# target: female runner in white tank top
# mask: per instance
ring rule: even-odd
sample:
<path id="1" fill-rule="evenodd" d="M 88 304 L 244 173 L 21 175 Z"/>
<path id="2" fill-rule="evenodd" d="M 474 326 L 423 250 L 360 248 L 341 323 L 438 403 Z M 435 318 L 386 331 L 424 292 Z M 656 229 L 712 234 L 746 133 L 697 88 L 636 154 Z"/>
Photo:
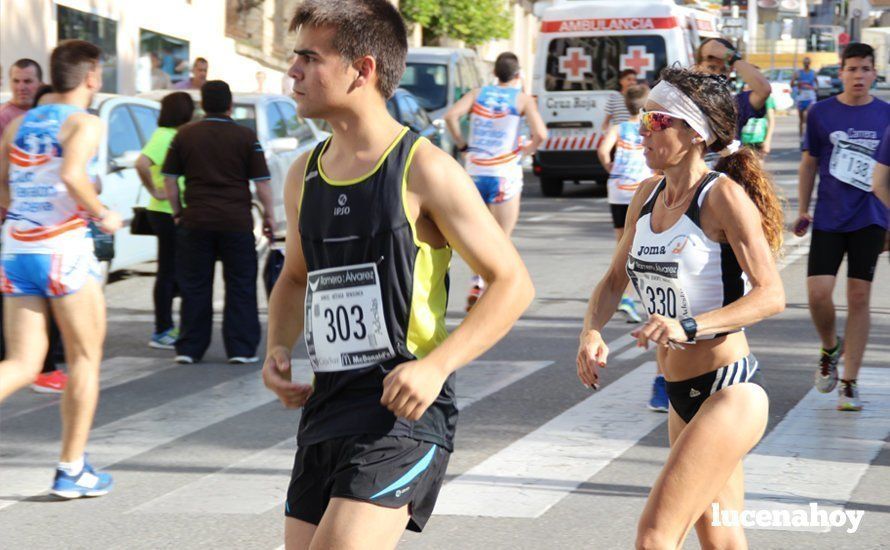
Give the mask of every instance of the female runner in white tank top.
<path id="1" fill-rule="evenodd" d="M 762 437 L 768 418 L 768 400 L 756 358 L 750 352 L 743 328 L 784 310 L 784 289 L 773 258 L 782 241 L 782 212 L 780 204 L 755 155 L 735 142 L 736 104 L 723 79 L 682 69 L 665 69 L 661 82 L 650 93 L 640 127 L 648 166 L 665 174 L 642 182 L 629 207 L 625 233 L 608 271 L 591 295 L 577 358 L 578 376 L 585 385 L 598 389 L 601 368 L 606 366 L 609 351 L 600 332 L 613 314 L 630 278 L 650 315 L 645 325 L 633 332 L 640 346 L 657 345 L 657 359 L 664 372 L 671 406 L 669 416 L 670 455 L 650 494 L 638 525 L 637 548 L 679 548 L 694 524 L 703 548 L 746 548 L 742 527 L 712 526 L 712 503 L 718 503 L 721 510 L 742 510 L 744 503 L 742 459 Z M 713 173 L 702 160 L 706 151 L 719 151 L 723 157 Z"/>

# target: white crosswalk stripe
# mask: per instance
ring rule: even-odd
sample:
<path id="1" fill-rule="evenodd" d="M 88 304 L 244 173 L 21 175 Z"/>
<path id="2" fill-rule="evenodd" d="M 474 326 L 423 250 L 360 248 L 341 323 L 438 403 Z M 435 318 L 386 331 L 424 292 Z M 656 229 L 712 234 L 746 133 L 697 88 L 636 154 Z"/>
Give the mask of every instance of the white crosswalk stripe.
<path id="1" fill-rule="evenodd" d="M 103 361 L 100 371 L 100 386 L 103 391 L 153 375 L 176 366 L 172 361 L 165 362 L 160 365 L 157 359 L 146 357 L 119 356 Z M 37 395 L 25 392 L 12 396 L 0 406 L 0 421 L 8 421 L 14 418 L 40 410 L 58 406 L 59 397 L 55 398 L 47 394 Z"/>
<path id="2" fill-rule="evenodd" d="M 859 384 L 867 390 L 865 408 L 860 413 L 839 413 L 835 410 L 836 394 L 823 395 L 813 388 L 806 395 L 761 442 L 745 460 L 746 509 L 760 509 L 809 510 L 809 502 L 818 502 L 827 513 L 844 508 L 871 463 L 878 456 L 890 431 L 890 369 L 864 367 L 859 374 Z"/>
<path id="3" fill-rule="evenodd" d="M 285 495 L 296 448 L 295 438 L 291 437 L 269 448 L 241 460 L 220 471 L 201 478 L 183 487 L 144 504 L 132 511 L 167 513 L 171 509 L 181 513 L 256 514 L 263 513 L 281 504 Z M 551 362 L 521 361 L 517 362 L 477 361 L 458 372 L 458 407 L 462 409 L 553 363 Z M 309 376 L 309 368 L 306 362 L 294 362 L 304 377 Z M 262 464 L 262 473 L 251 473 L 250 468 Z"/>
<path id="4" fill-rule="evenodd" d="M 211 387 L 96 428 L 91 432 L 89 450 L 97 459 L 95 466 L 99 468 L 107 467 L 201 429 L 219 421 L 263 405 L 274 400 L 274 396 L 264 387 L 258 373 L 253 373 Z M 3 489 L 3 495 L 0 499 L 0 510 L 18 502 L 18 498 L 43 492 L 51 480 L 50 475 L 58 455 L 58 443 L 29 446 L 25 451 L 12 456 L 6 455 L 0 461 L 0 485 Z"/>
<path id="5" fill-rule="evenodd" d="M 444 486 L 437 502 L 436 512 L 445 515 L 534 518 L 538 517 L 665 421 L 666 415 L 653 413 L 640 406 L 647 399 L 655 366 L 651 361 L 637 368 L 470 470 Z"/>

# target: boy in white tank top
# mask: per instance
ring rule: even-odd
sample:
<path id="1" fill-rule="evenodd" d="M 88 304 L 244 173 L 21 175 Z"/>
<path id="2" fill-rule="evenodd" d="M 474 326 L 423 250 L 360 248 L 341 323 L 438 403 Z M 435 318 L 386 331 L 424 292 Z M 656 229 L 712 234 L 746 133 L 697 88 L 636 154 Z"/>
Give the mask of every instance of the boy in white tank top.
<path id="1" fill-rule="evenodd" d="M 2 234 L 2 268 L 0 272 L 0 288 L 5 295 L 7 341 L 9 345 L 7 359 L 0 363 L 0 401 L 33 381 L 40 371 L 47 351 L 47 317 L 50 311 L 57 322 L 65 345 L 69 375 L 62 406 L 63 442 L 51 493 L 66 499 L 108 494 L 114 484 L 110 474 L 95 471 L 86 460 L 84 451 L 98 398 L 99 367 L 105 331 L 105 309 L 87 220 L 93 218 L 103 232 L 112 233 L 121 227 L 121 217 L 102 206 L 88 171 L 103 132 L 101 119 L 85 112 L 101 87 L 101 50 L 86 41 L 72 40 L 61 43 L 51 54 L 51 73 L 56 103 L 39 106 L 11 123 L 0 140 L 0 206 L 9 210 Z"/>
<path id="2" fill-rule="evenodd" d="M 547 137 L 546 127 L 538 112 L 534 98 L 523 92 L 518 59 L 513 53 L 505 52 L 498 56 L 493 70 L 498 81 L 497 85 L 484 86 L 465 95 L 451 107 L 444 118 L 458 148 L 463 153 L 466 171 L 472 178 L 484 201 L 505 233 L 510 236 L 518 219 L 523 181 L 522 158 L 533 153 Z M 467 303 L 468 312 L 485 291 L 485 281 L 478 275 L 474 275 Z M 530 140 L 524 142 L 519 134 L 521 117 L 525 117 L 531 133 Z M 470 135 L 466 140 L 461 132 L 460 121 L 464 116 L 470 116 Z"/>

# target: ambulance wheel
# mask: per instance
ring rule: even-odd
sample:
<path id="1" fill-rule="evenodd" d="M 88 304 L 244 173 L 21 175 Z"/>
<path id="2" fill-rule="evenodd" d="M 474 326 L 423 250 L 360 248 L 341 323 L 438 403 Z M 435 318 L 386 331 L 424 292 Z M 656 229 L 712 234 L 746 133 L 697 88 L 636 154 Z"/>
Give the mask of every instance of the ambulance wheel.
<path id="1" fill-rule="evenodd" d="M 543 195 L 547 197 L 558 197 L 562 194 L 564 187 L 564 181 L 559 178 L 541 178 L 541 187 Z"/>

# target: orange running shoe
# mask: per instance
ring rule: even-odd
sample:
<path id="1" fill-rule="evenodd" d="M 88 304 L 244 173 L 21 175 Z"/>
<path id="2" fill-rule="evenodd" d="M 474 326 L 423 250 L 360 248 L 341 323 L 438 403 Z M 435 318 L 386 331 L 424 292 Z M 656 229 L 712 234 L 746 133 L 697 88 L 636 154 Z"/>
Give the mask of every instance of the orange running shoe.
<path id="1" fill-rule="evenodd" d="M 67 374 L 60 370 L 55 370 L 48 373 L 43 373 L 39 374 L 34 383 L 31 384 L 31 389 L 38 393 L 55 394 L 59 394 L 63 392 L 67 383 Z"/>

